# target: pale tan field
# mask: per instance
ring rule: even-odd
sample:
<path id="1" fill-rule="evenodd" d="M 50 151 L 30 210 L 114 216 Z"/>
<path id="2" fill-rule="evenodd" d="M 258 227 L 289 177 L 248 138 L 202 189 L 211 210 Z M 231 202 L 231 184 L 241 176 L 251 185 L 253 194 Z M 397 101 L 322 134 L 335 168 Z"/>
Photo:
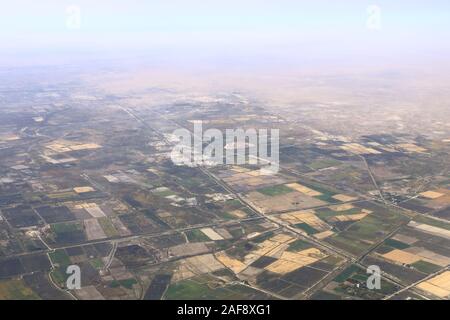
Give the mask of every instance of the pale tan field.
<path id="1" fill-rule="evenodd" d="M 346 211 L 354 208 L 355 207 L 351 204 L 344 204 L 340 205 L 332 206 L 329 208 L 334 211 L 340 212 L 342 211 Z"/>
<path id="2" fill-rule="evenodd" d="M 427 150 L 414 144 L 410 143 L 405 143 L 401 144 L 397 144 L 396 146 L 405 151 L 410 152 L 423 153 L 427 151 Z"/>
<path id="3" fill-rule="evenodd" d="M 440 197 L 445 196 L 443 195 L 445 194 L 434 191 L 428 191 L 420 193 L 421 196 L 424 197 L 428 199 L 436 199 Z"/>
<path id="4" fill-rule="evenodd" d="M 450 271 L 445 271 L 445 272 L 432 278 L 418 284 L 416 287 L 426 292 L 434 295 L 441 298 L 448 298 L 450 295 Z"/>
<path id="5" fill-rule="evenodd" d="M 62 153 L 66 152 L 84 150 L 88 150 L 101 148 L 102 147 L 98 144 L 94 143 L 78 143 L 70 141 L 62 140 L 58 140 L 54 142 L 46 146 L 46 147 L 54 152 L 58 153 Z"/>
<path id="6" fill-rule="evenodd" d="M 74 191 L 79 194 L 84 193 L 93 192 L 94 190 L 93 188 L 88 186 L 83 186 L 85 187 L 77 187 L 73 188 Z"/>
<path id="7" fill-rule="evenodd" d="M 86 233 L 88 240 L 92 240 L 103 239 L 107 237 L 100 225 L 97 219 L 87 219 L 85 220 L 84 221 L 84 225 L 86 232 Z"/>
<path id="8" fill-rule="evenodd" d="M 416 229 L 417 230 L 427 233 L 450 240 L 450 230 L 445 229 L 425 224 L 414 222 L 416 221 L 412 221 L 408 223 L 408 226 Z"/>
<path id="9" fill-rule="evenodd" d="M 299 268 L 309 265 L 315 262 L 327 257 L 328 256 L 316 248 L 310 248 L 297 252 L 283 252 L 280 258 L 276 261 L 267 266 L 265 269 L 272 272 L 280 274 L 285 274 L 294 271 Z"/>
<path id="10" fill-rule="evenodd" d="M 91 285 L 90 286 L 86 286 L 81 288 L 81 289 L 75 291 L 76 296 L 81 300 L 105 300 L 105 299 L 101 293 L 97 290 L 95 286 Z"/>
<path id="11" fill-rule="evenodd" d="M 361 213 L 359 214 L 343 215 L 339 215 L 335 216 L 330 219 L 332 221 L 338 221 L 342 222 L 349 221 L 358 221 L 364 218 L 369 214 L 365 213 Z"/>
<path id="12" fill-rule="evenodd" d="M 96 218 L 105 217 L 106 215 L 100 207 L 95 203 L 85 203 L 81 204 L 78 204 L 73 207 L 76 209 L 83 209 L 89 213 L 93 218 Z"/>
<path id="13" fill-rule="evenodd" d="M 215 255 L 218 261 L 219 261 L 226 267 L 230 269 L 235 273 L 239 273 L 244 270 L 247 266 L 242 262 L 236 259 L 229 257 L 224 251 L 215 254 Z"/>
<path id="14" fill-rule="evenodd" d="M 195 276 L 195 274 L 186 263 L 183 259 L 179 263 L 179 264 L 175 271 L 171 280 L 172 283 L 191 278 L 191 277 Z"/>
<path id="15" fill-rule="evenodd" d="M 402 250 L 404 251 L 418 256 L 424 261 L 443 267 L 450 265 L 450 258 L 448 257 L 434 252 L 421 247 L 412 247 Z"/>
<path id="16" fill-rule="evenodd" d="M 306 210 L 302 211 L 298 211 L 286 213 L 279 216 L 280 219 L 287 222 L 291 224 L 305 223 L 319 231 L 325 231 L 331 229 L 331 226 L 330 226 L 315 215 L 315 212 L 312 210 Z"/>
<path id="17" fill-rule="evenodd" d="M 294 210 L 298 210 L 305 209 L 318 206 L 322 206 L 327 204 L 326 202 L 321 200 L 304 194 L 297 191 L 293 191 L 288 193 L 274 196 L 267 196 L 258 192 L 251 192 L 246 195 L 246 198 L 258 208 L 261 212 L 266 213 L 270 213 L 282 211 Z"/>
<path id="18" fill-rule="evenodd" d="M 356 154 L 362 155 L 367 154 L 378 154 L 382 153 L 372 148 L 361 145 L 356 143 L 349 143 L 339 147 L 342 149 Z"/>
<path id="19" fill-rule="evenodd" d="M 197 243 L 190 243 L 182 244 L 170 247 L 169 250 L 169 254 L 176 256 L 196 255 L 203 254 L 209 252 L 209 249 L 204 243 L 201 242 Z"/>
<path id="20" fill-rule="evenodd" d="M 330 230 L 329 230 L 319 233 L 314 234 L 313 236 L 317 239 L 321 240 L 331 236 L 335 233 L 334 232 Z"/>
<path id="21" fill-rule="evenodd" d="M 286 184 L 286 186 L 301 193 L 305 194 L 312 197 L 321 195 L 323 194 L 315 190 L 309 188 L 298 183 L 289 183 L 291 184 Z"/>
<path id="22" fill-rule="evenodd" d="M 397 263 L 406 264 L 411 264 L 421 260 L 421 257 L 417 255 L 401 250 L 397 249 L 393 250 L 383 255 L 382 256 L 386 259 Z"/>
<path id="23" fill-rule="evenodd" d="M 224 238 L 219 234 L 211 228 L 203 228 L 199 230 L 204 234 L 210 239 L 214 241 L 223 240 Z"/>
<path id="24" fill-rule="evenodd" d="M 192 271 L 196 274 L 200 274 L 213 272 L 218 270 L 223 269 L 223 265 L 216 260 L 213 254 L 206 254 L 204 255 L 197 256 L 193 257 L 190 257 L 185 259 L 186 263 Z"/>
<path id="25" fill-rule="evenodd" d="M 242 219 L 246 217 L 247 217 L 247 215 L 244 211 L 240 210 L 232 210 L 234 211 L 229 211 L 228 213 L 240 219 Z"/>
<path id="26" fill-rule="evenodd" d="M 10 134 L 6 135 L 0 135 L 0 142 L 5 141 L 3 142 L 14 141 L 18 140 L 21 138 L 18 135 Z"/>
<path id="27" fill-rule="evenodd" d="M 353 201 L 359 199 L 356 197 L 354 197 L 343 194 L 338 194 L 331 197 L 342 202 L 346 202 Z"/>
<path id="28" fill-rule="evenodd" d="M 205 254 L 199 256 L 191 257 L 184 259 L 180 260 L 174 274 L 172 278 L 172 282 L 176 282 L 181 280 L 188 279 L 194 276 L 207 273 L 213 272 L 225 268 L 212 254 Z"/>
<path id="29" fill-rule="evenodd" d="M 442 209 L 450 205 L 450 189 L 440 188 L 439 189 L 426 191 L 419 194 L 423 199 L 424 197 L 426 202 L 425 205 L 426 206 L 433 209 Z"/>
<path id="30" fill-rule="evenodd" d="M 396 234 L 396 235 L 392 237 L 392 239 L 397 240 L 404 243 L 411 245 L 418 241 L 419 240 L 413 237 L 402 234 Z"/>
<path id="31" fill-rule="evenodd" d="M 235 188 L 239 190 L 253 190 L 268 186 L 286 183 L 286 179 L 278 175 L 272 176 L 262 175 L 260 170 L 249 170 L 244 168 L 238 167 L 234 167 L 230 170 L 235 173 L 229 176 L 222 178 L 224 182 Z"/>

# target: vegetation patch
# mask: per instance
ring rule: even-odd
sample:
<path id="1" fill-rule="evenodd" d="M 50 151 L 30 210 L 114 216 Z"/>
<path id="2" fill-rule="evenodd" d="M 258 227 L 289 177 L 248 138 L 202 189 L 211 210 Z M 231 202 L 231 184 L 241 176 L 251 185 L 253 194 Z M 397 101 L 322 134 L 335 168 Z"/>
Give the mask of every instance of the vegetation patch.
<path id="1" fill-rule="evenodd" d="M 291 243 L 290 244 L 287 250 L 290 251 L 294 251 L 294 252 L 307 249 L 312 247 L 312 245 L 307 242 L 304 241 L 299 239 Z"/>
<path id="2" fill-rule="evenodd" d="M 410 247 L 409 245 L 397 240 L 393 239 L 387 239 L 385 242 L 385 244 L 391 247 L 402 250 Z"/>
<path id="3" fill-rule="evenodd" d="M 295 224 L 295 227 L 301 229 L 307 233 L 308 234 L 314 234 L 318 232 L 318 230 L 317 230 L 305 223 L 298 223 L 300 224 Z"/>
<path id="4" fill-rule="evenodd" d="M 273 196 L 282 195 L 288 193 L 295 191 L 294 190 L 284 185 L 276 185 L 278 186 L 273 186 L 267 187 L 260 189 L 257 190 L 258 192 L 268 196 Z"/>
<path id="5" fill-rule="evenodd" d="M 53 252 L 50 252 L 49 255 L 51 259 L 54 264 L 58 264 L 60 266 L 66 266 L 71 264 L 71 262 L 70 258 L 67 254 L 64 249 L 60 249 Z"/>
<path id="6" fill-rule="evenodd" d="M 412 264 L 413 267 L 422 272 L 429 274 L 436 272 L 441 269 L 441 267 L 432 263 L 430 263 L 426 261 L 421 260 Z"/>
<path id="7" fill-rule="evenodd" d="M 355 265 L 351 265 L 338 275 L 334 280 L 335 281 L 340 283 L 345 281 L 355 273 L 362 269 Z"/>
<path id="8" fill-rule="evenodd" d="M 0 300 L 30 300 L 39 299 L 39 296 L 35 293 L 34 293 L 32 289 L 26 286 L 22 280 L 9 280 L 5 281 L 0 281 Z"/>
<path id="9" fill-rule="evenodd" d="M 186 235 L 187 237 L 190 242 L 203 242 L 210 241 L 210 240 L 204 233 L 197 229 L 192 230 L 188 231 L 187 230 Z"/>
<path id="10" fill-rule="evenodd" d="M 115 280 L 111 281 L 110 286 L 111 287 L 113 288 L 122 287 L 129 289 L 132 289 L 134 284 L 137 284 L 137 281 L 133 278 L 128 278 L 130 279 L 119 280 Z"/>

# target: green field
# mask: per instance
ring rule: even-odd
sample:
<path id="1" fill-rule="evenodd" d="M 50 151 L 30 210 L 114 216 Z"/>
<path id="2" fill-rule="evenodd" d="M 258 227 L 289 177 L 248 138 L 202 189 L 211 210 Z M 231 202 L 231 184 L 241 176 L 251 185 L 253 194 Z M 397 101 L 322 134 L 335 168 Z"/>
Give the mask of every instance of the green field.
<path id="1" fill-rule="evenodd" d="M 243 210 L 247 208 L 243 208 L 243 204 L 237 199 L 230 199 L 232 200 L 227 200 L 225 203 L 227 210 L 241 209 Z"/>
<path id="2" fill-rule="evenodd" d="M 399 250 L 405 249 L 410 247 L 409 245 L 397 240 L 391 239 L 387 239 L 384 243 L 389 246 L 396 249 L 401 249 Z"/>
<path id="3" fill-rule="evenodd" d="M 298 223 L 300 224 L 295 224 L 295 227 L 300 229 L 306 232 L 308 235 L 317 233 L 318 231 L 312 227 L 305 223 Z"/>
<path id="4" fill-rule="evenodd" d="M 262 188 L 257 190 L 258 192 L 268 196 L 275 196 L 289 193 L 294 191 L 294 190 L 284 185 L 276 185 L 278 186 L 273 186 Z"/>
<path id="5" fill-rule="evenodd" d="M 354 223 L 350 227 L 334 236 L 327 238 L 325 241 L 349 252 L 353 254 L 358 255 L 363 253 L 383 238 L 387 234 L 393 230 L 404 221 L 407 221 L 407 218 L 394 212 L 385 210 L 383 211 L 380 210 L 369 215 L 359 221 Z"/>
<path id="6" fill-rule="evenodd" d="M 57 264 L 60 266 L 66 266 L 71 264 L 71 262 L 70 258 L 65 251 L 66 250 L 60 249 L 62 250 L 57 250 L 53 252 L 50 252 L 49 255 L 53 263 Z"/>
<path id="7" fill-rule="evenodd" d="M 132 289 L 134 284 L 137 284 L 137 281 L 133 278 L 128 278 L 130 279 L 118 280 L 114 280 L 108 285 L 113 288 L 120 287 L 120 286 L 128 289 Z"/>
<path id="8" fill-rule="evenodd" d="M 328 208 L 322 208 L 318 210 L 316 210 L 316 216 L 317 216 L 322 219 L 324 219 L 339 215 L 346 215 L 357 214 L 361 212 L 361 209 L 359 208 L 353 208 L 348 210 L 342 211 L 335 211 Z"/>
<path id="9" fill-rule="evenodd" d="M 324 201 L 328 203 L 335 204 L 339 203 L 340 201 L 333 198 L 331 197 L 335 195 L 335 194 L 330 192 L 326 192 L 321 195 L 313 197 L 316 198 L 320 200 Z"/>
<path id="10" fill-rule="evenodd" d="M 374 290 L 368 289 L 366 284 L 367 280 L 370 275 L 365 270 L 360 267 L 355 265 L 351 265 L 337 276 L 334 281 L 340 284 L 334 288 L 334 292 L 344 296 L 351 296 L 366 299 L 379 299 L 388 294 L 394 293 L 399 288 L 392 284 L 393 283 L 388 282 L 382 278 L 381 281 L 381 285 L 380 289 Z"/>
<path id="11" fill-rule="evenodd" d="M 355 273 L 362 270 L 361 268 L 355 265 L 351 265 L 351 266 L 347 268 L 337 276 L 334 280 L 334 281 L 339 282 L 343 282 L 353 275 Z"/>
<path id="12" fill-rule="evenodd" d="M 152 193 L 158 196 L 163 197 L 174 195 L 176 195 L 176 193 L 169 189 L 170 190 L 164 190 L 160 191 L 152 190 Z"/>
<path id="13" fill-rule="evenodd" d="M 98 222 L 108 238 L 112 237 L 116 237 L 120 234 L 118 232 L 111 221 L 110 221 L 108 217 L 100 217 L 102 218 L 98 218 Z"/>
<path id="14" fill-rule="evenodd" d="M 100 258 L 96 258 L 89 261 L 89 262 L 95 269 L 99 269 L 103 268 L 104 264 Z"/>
<path id="15" fill-rule="evenodd" d="M 68 192 L 58 193 L 50 194 L 46 195 L 51 199 L 59 199 L 59 200 L 63 199 L 67 199 L 72 198 L 77 196 L 78 195 L 74 192 L 70 191 Z"/>
<path id="16" fill-rule="evenodd" d="M 185 232 L 185 233 L 187 237 L 190 242 L 202 242 L 211 241 L 204 233 L 197 229 L 196 229 Z"/>
<path id="17" fill-rule="evenodd" d="M 68 276 L 66 273 L 66 267 L 57 267 L 59 268 L 55 268 L 50 274 L 50 275 L 54 282 L 60 286 L 60 287 L 64 287 L 65 285 L 65 281 L 67 280 Z"/>
<path id="18" fill-rule="evenodd" d="M 312 245 L 304 241 L 299 239 L 289 244 L 288 251 L 294 251 L 294 252 L 307 249 L 312 247 Z"/>
<path id="19" fill-rule="evenodd" d="M 412 264 L 413 267 L 422 272 L 429 274 L 436 272 L 442 268 L 442 267 L 425 261 L 421 260 Z"/>
<path id="20" fill-rule="evenodd" d="M 59 233 L 67 233 L 76 231 L 83 230 L 83 227 L 81 223 L 79 222 L 74 222 L 72 223 L 60 223 L 52 224 L 51 227 L 52 231 L 58 234 Z"/>

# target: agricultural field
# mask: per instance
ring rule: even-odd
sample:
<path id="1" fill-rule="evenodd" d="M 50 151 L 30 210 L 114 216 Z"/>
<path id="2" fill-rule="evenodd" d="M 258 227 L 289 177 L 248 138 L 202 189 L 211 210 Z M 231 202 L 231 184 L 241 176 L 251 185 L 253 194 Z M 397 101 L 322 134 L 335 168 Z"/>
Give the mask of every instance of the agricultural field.
<path id="1" fill-rule="evenodd" d="M 374 83 L 366 83 L 363 74 L 358 79 L 327 77 L 298 79 L 296 86 L 302 97 L 291 101 L 277 101 L 242 90 L 230 90 L 187 93 L 180 88 L 162 87 L 147 79 L 142 89 L 123 71 L 102 66 L 97 72 L 73 78 L 59 75 L 67 67 L 56 68 L 55 78 L 37 77 L 34 70 L 24 80 L 9 69 L 1 68 L 0 163 L 0 299 L 142 300 L 213 299 L 217 300 L 278 299 L 282 300 L 449 299 L 448 270 L 450 263 L 450 181 L 448 167 L 450 151 L 449 137 L 443 120 L 448 108 L 440 106 L 424 115 L 390 89 L 392 79 L 380 75 L 375 85 L 384 92 L 373 97 L 366 92 Z M 175 130 L 191 133 L 192 141 L 200 119 L 204 133 L 210 129 L 224 131 L 237 127 L 247 130 L 279 129 L 279 171 L 271 172 L 258 156 L 249 154 L 243 162 L 231 161 L 237 150 L 248 152 L 256 145 L 250 140 L 230 142 L 224 138 L 223 163 L 203 153 L 200 162 L 176 163 L 173 152 L 181 141 Z M 80 267 L 82 288 L 71 290 L 67 285 L 70 266 Z M 380 267 L 381 289 L 369 289 L 370 266 Z M 356 80 L 360 89 L 356 98 L 342 90 Z M 417 91 L 430 109 L 439 99 Z M 318 99 L 314 94 L 318 90 L 327 91 L 327 99 Z M 188 148 L 186 156 L 199 157 L 199 150 Z M 416 92 L 418 85 L 412 90 L 403 87 L 400 92 Z M 203 140 L 200 147 L 204 152 L 209 145 Z"/>
<path id="2" fill-rule="evenodd" d="M 375 300 L 384 298 L 388 295 L 396 292 L 399 288 L 396 284 L 388 281 L 382 278 L 381 281 L 381 285 L 379 290 L 371 290 L 367 288 L 366 283 L 369 276 L 360 266 L 352 265 L 348 267 L 337 276 L 321 291 L 316 294 L 312 299 L 360 299 Z"/>

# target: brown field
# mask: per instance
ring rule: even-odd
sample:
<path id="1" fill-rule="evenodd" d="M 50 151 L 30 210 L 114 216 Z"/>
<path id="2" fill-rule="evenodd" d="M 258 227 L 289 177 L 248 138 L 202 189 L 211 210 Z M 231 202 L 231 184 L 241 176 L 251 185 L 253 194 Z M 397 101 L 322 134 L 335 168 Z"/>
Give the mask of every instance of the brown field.
<path id="1" fill-rule="evenodd" d="M 307 209 L 309 208 L 326 205 L 327 203 L 319 199 L 314 198 L 304 194 L 297 191 L 293 191 L 288 193 L 274 196 L 267 196 L 258 192 L 251 192 L 246 195 L 246 198 L 256 206 L 261 212 L 266 213 L 270 213 L 282 211 Z"/>

